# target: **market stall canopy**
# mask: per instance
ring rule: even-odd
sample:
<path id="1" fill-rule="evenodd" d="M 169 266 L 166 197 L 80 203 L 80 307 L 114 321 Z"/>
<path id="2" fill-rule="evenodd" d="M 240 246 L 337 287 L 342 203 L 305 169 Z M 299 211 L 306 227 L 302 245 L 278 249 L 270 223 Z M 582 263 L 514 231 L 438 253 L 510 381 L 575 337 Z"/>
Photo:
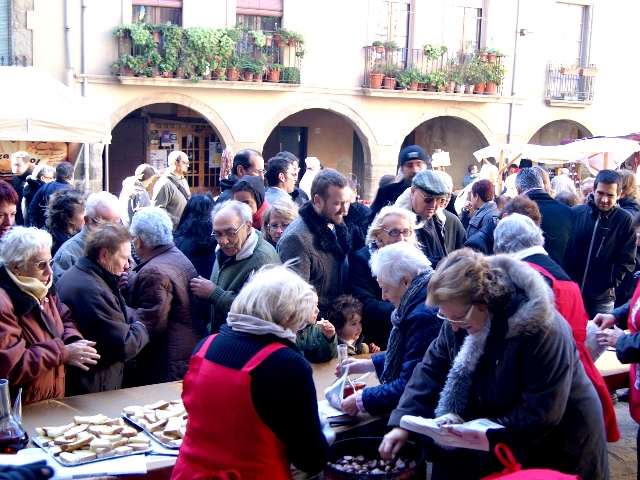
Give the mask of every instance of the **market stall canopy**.
<path id="1" fill-rule="evenodd" d="M 0 67 L 0 91 L 5 91 L 2 110 L 0 114 L 0 140 L 11 141 L 32 141 L 94 143 L 111 143 L 111 128 L 109 116 L 99 108 L 37 67 L 8 67 Z"/>

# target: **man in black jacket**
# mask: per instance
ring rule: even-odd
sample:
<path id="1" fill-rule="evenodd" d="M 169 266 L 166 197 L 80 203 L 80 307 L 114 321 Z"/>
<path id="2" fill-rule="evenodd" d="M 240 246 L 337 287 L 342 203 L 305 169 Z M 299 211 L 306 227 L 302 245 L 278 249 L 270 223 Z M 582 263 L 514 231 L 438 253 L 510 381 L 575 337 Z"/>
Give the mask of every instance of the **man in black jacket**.
<path id="1" fill-rule="evenodd" d="M 399 163 L 403 176 L 403 180 L 399 182 L 393 183 L 380 188 L 370 208 L 369 225 L 381 209 L 385 206 L 393 204 L 404 191 L 411 186 L 413 179 L 418 172 L 425 170 L 430 163 L 431 159 L 422 148 L 416 145 L 412 145 L 404 148 L 400 153 L 399 158 Z"/>
<path id="2" fill-rule="evenodd" d="M 49 199 L 56 191 L 64 189 L 72 188 L 72 183 L 74 176 L 74 168 L 72 164 L 68 162 L 59 162 L 56 167 L 56 177 L 55 181 L 46 184 L 41 187 L 34 196 L 28 210 L 28 218 L 30 225 L 39 228 L 44 227 L 46 218 L 46 210 L 48 205 Z"/>
<path id="3" fill-rule="evenodd" d="M 217 198 L 216 203 L 220 204 L 225 201 L 234 199 L 231 190 L 240 177 L 247 175 L 264 177 L 265 172 L 264 167 L 264 160 L 259 151 L 249 149 L 244 149 L 237 153 L 234 158 L 231 173 L 224 179 L 220 183 L 221 193 Z"/>
<path id="4" fill-rule="evenodd" d="M 542 222 L 540 226 L 544 235 L 544 247 L 552 260 L 561 266 L 572 237 L 571 218 L 571 208 L 552 198 L 544 189 L 544 184 L 541 174 L 534 168 L 524 168 L 519 171 L 516 177 L 515 186 L 519 195 L 525 195 L 536 203 L 542 217 Z"/>
<path id="5" fill-rule="evenodd" d="M 635 231 L 632 226 L 632 216 L 618 206 L 616 202 L 620 191 L 621 179 L 619 174 L 611 170 L 601 170 L 594 181 L 594 192 L 589 195 L 587 204 L 572 207 L 572 217 L 573 243 L 567 251 L 564 263 L 564 269 L 574 282 L 580 286 L 587 313 L 591 319 L 598 313 L 609 313 L 614 307 L 614 288 L 621 282 L 625 275 L 633 270 L 635 264 L 636 238 Z"/>

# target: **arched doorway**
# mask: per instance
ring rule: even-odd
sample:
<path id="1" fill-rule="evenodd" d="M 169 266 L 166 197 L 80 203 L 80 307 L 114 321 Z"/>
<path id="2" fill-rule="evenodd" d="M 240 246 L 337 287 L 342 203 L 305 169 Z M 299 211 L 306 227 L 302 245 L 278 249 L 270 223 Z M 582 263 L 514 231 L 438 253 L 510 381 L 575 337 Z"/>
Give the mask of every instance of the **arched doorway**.
<path id="1" fill-rule="evenodd" d="M 468 172 L 467 168 L 471 164 L 478 164 L 472 153 L 490 144 L 480 130 L 469 121 L 451 116 L 439 116 L 425 121 L 419 125 L 407 135 L 402 144 L 402 148 L 408 145 L 418 145 L 423 147 L 430 156 L 438 150 L 449 153 L 451 165 L 444 168 L 447 173 L 452 177 L 455 190 L 462 188 L 462 179 Z"/>
<path id="2" fill-rule="evenodd" d="M 305 170 L 304 159 L 311 156 L 317 157 L 323 166 L 336 169 L 348 177 L 352 178 L 358 185 L 359 193 L 362 197 L 365 172 L 365 155 L 362 141 L 353 127 L 343 116 L 328 110 L 317 108 L 311 108 L 294 113 L 280 121 L 271 132 L 264 143 L 263 156 L 266 160 L 274 156 L 280 151 L 289 151 L 300 159 L 300 169 L 299 178 L 303 175 Z"/>
<path id="3" fill-rule="evenodd" d="M 592 133 L 584 126 L 577 122 L 570 120 L 557 120 L 546 124 L 539 129 L 536 133 L 534 133 L 527 143 L 541 145 L 559 145 L 562 140 L 571 139 L 575 139 L 591 137 Z"/>

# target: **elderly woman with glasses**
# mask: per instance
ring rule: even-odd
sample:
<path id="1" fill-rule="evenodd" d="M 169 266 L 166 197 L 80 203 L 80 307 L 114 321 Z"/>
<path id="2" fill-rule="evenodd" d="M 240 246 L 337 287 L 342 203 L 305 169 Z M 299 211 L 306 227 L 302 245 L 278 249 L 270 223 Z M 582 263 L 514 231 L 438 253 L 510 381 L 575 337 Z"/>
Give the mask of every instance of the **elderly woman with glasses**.
<path id="1" fill-rule="evenodd" d="M 605 479 L 609 477 L 606 440 L 601 406 L 596 393 L 581 364 L 569 326 L 554 307 L 552 291 L 538 273 L 524 263 L 505 255 L 485 257 L 468 249 L 461 249 L 452 253 L 440 263 L 429 284 L 426 304 L 439 307 L 440 316 L 447 320 L 421 362 L 416 367 L 398 406 L 391 415 L 389 425 L 396 427 L 385 436 L 380 446 L 380 454 L 387 460 L 394 458 L 410 433 L 399 426 L 404 414 L 436 419 L 437 424 L 453 423 L 452 412 L 466 421 L 487 417 L 505 428 L 493 431 L 498 439 L 508 445 L 524 468 L 547 468 L 579 476 L 585 480 Z M 492 453 L 463 449 L 442 449 L 432 443 L 433 479 L 475 479 L 503 469 Z"/>
<path id="2" fill-rule="evenodd" d="M 68 310 L 52 289 L 51 248 L 52 240 L 50 234 L 42 230 L 16 226 L 4 237 L 0 247 L 0 334 L 0 378 L 8 378 L 13 394 L 22 387 L 22 399 L 25 404 L 65 396 L 65 369 L 68 364 L 86 372 L 100 357 L 94 348 L 95 342 L 84 340 Z"/>
<path id="3" fill-rule="evenodd" d="M 371 258 L 371 267 L 382 290 L 382 298 L 392 303 L 395 308 L 391 316 L 390 322 L 393 326 L 389 339 L 386 353 L 374 355 L 370 359 L 346 360 L 342 365 L 349 365 L 349 373 L 361 373 L 374 371 L 380 380 L 381 385 L 361 390 L 341 401 L 341 409 L 353 416 L 359 412 L 375 415 L 389 414 L 397 406 L 415 367 L 422 359 L 430 344 L 438 335 L 443 321 L 436 316 L 437 309 L 428 307 L 424 303 L 430 278 L 433 273 L 430 262 L 414 245 L 402 241 L 379 249 Z M 384 207 L 377 216 L 384 213 Z M 336 368 L 336 375 L 340 374 Z"/>
<path id="4" fill-rule="evenodd" d="M 366 246 L 359 250 L 350 259 L 346 290 L 363 304 L 362 315 L 363 327 L 366 331 L 368 340 L 385 349 L 392 326 L 390 321 L 392 313 L 396 307 L 389 300 L 383 300 L 381 288 L 371 271 L 370 262 L 373 254 L 383 247 L 399 242 L 405 242 L 415 246 L 416 238 L 414 231 L 417 227 L 415 214 L 407 209 L 394 206 L 388 206 L 382 208 L 376 216 L 369 227 L 366 239 Z"/>
<path id="5" fill-rule="evenodd" d="M 206 300 L 211 306 L 211 323 L 209 327 L 211 333 L 215 333 L 226 321 L 227 314 L 238 293 L 253 272 L 267 264 L 282 264 L 274 247 L 262 238 L 252 226 L 252 214 L 250 206 L 235 200 L 230 200 L 216 206 L 212 211 L 213 229 L 213 234 L 218 243 L 215 253 L 216 257 L 210 280 L 205 279 L 199 276 L 191 280 L 190 285 L 194 295 Z"/>
<path id="6" fill-rule="evenodd" d="M 292 223 L 294 219 L 298 217 L 298 206 L 292 201 L 284 199 L 279 199 L 267 208 L 262 217 L 262 228 L 261 232 L 262 238 L 275 247 L 278 241 L 288 226 Z"/>
<path id="7" fill-rule="evenodd" d="M 75 369 L 69 369 L 67 373 L 67 396 L 113 390 L 121 388 L 125 363 L 135 357 L 149 342 L 149 334 L 142 323 L 130 321 L 125 303 L 118 287 L 120 276 L 129 269 L 131 257 L 131 236 L 126 227 L 115 223 L 100 223 L 86 234 L 84 245 L 84 255 L 68 270 L 61 276 L 57 283 L 60 298 L 71 310 L 81 333 L 87 337 L 99 339 L 96 347 L 101 357 L 96 366 L 90 373 Z"/>

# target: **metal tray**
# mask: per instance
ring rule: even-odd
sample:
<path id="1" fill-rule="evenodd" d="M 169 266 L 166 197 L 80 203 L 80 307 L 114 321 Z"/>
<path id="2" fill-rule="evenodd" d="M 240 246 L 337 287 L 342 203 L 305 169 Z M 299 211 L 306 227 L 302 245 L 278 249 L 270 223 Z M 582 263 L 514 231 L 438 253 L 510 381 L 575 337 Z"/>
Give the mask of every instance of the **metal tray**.
<path id="1" fill-rule="evenodd" d="M 180 446 L 167 445 L 155 437 L 152 432 L 149 432 L 143 425 L 138 423 L 134 420 L 128 417 L 128 416 L 122 412 L 121 417 L 135 427 L 143 430 L 153 441 L 167 449 L 175 450 L 179 450 Z"/>
<path id="2" fill-rule="evenodd" d="M 65 467 L 72 467 L 79 466 L 87 464 L 120 458 L 127 457 L 135 455 L 143 454 L 153 451 L 151 446 L 144 450 L 132 452 L 131 454 L 123 455 L 115 455 L 111 457 L 102 458 L 98 458 L 94 460 L 82 461 L 78 463 L 74 464 L 70 464 L 62 462 L 59 457 L 55 456 L 50 452 L 48 447 L 43 446 L 36 437 L 31 438 L 33 443 L 42 449 L 46 452 L 59 464 Z"/>

